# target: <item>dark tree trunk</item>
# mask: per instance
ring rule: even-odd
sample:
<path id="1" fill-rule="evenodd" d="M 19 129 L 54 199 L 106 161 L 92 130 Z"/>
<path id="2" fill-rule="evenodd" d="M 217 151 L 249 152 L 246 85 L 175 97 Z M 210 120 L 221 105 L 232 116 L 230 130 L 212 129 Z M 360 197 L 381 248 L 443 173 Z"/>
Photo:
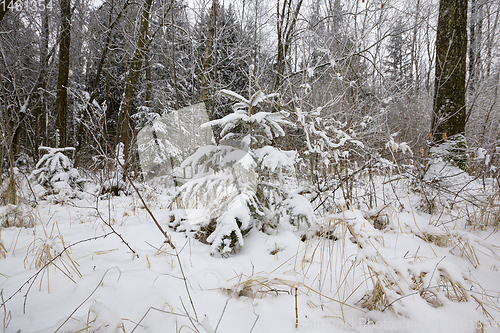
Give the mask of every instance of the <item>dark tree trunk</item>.
<path id="1" fill-rule="evenodd" d="M 124 168 L 124 176 L 127 171 L 131 154 L 131 142 L 133 135 L 132 126 L 130 120 L 130 114 L 137 84 L 146 52 L 146 46 L 148 42 L 149 16 L 153 0 L 146 0 L 144 3 L 139 34 L 135 51 L 126 78 L 124 95 L 120 106 L 121 120 L 119 131 L 120 140 L 124 145 L 124 159 L 125 163 Z"/>
<path id="2" fill-rule="evenodd" d="M 59 71 L 57 85 L 56 108 L 56 128 L 59 133 L 59 147 L 65 147 L 67 142 L 66 132 L 67 128 L 67 90 L 69 78 L 69 62 L 71 34 L 71 15 L 70 0 L 61 0 L 60 4 L 61 8 L 61 34 L 59 46 Z"/>
<path id="3" fill-rule="evenodd" d="M 2 120 L 0 117 L 0 121 L 3 121 L 2 127 L 5 131 L 3 142 L 2 153 L 0 163 L 3 170 L 4 155 L 6 155 L 9 166 L 9 171 L 8 173 L 9 177 L 7 187 L 0 197 L 0 204 L 4 205 L 11 204 L 16 204 L 17 200 L 14 166 L 14 139 L 12 134 L 12 130 L 14 126 L 12 119 L 11 110 L 9 110 L 7 93 L 3 82 L 3 78 L 0 76 L 0 83 L 4 110 Z"/>
<path id="4" fill-rule="evenodd" d="M 277 46 L 276 75 L 274 87 L 275 91 L 279 91 L 283 83 L 286 70 L 286 61 L 294 36 L 296 23 L 297 23 L 299 14 L 303 1 L 304 0 L 298 0 L 296 4 L 292 6 L 293 0 L 284 0 L 280 5 L 280 1 L 277 2 L 277 38 L 278 36 Z"/>
<path id="5" fill-rule="evenodd" d="M 37 160 L 39 159 L 39 146 L 48 146 L 47 123 L 46 119 L 47 117 L 47 79 L 49 63 L 49 20 L 48 11 L 41 12 L 42 28 L 40 48 L 40 72 L 38 81 L 36 85 L 34 114 L 36 122 L 35 125 L 35 137 L 34 139 L 35 147 L 33 147 L 33 153 Z"/>
<path id="6" fill-rule="evenodd" d="M 205 50 L 203 59 L 201 80 L 201 84 L 202 100 L 204 103 L 210 119 L 214 119 L 214 106 L 211 97 L 209 93 L 209 74 L 211 65 L 211 61 L 213 52 L 213 44 L 216 32 L 217 12 L 218 4 L 218 0 L 213 0 L 209 23 L 208 32 L 206 39 Z M 216 75 L 214 72 L 214 77 Z"/>
<path id="7" fill-rule="evenodd" d="M 146 83 L 145 96 L 145 106 L 149 108 L 153 107 L 152 98 L 152 88 L 153 90 L 152 81 L 152 77 L 151 64 L 149 60 L 150 54 L 150 53 L 149 49 L 147 49 L 144 61 L 145 63 L 145 79 Z M 150 110 L 147 111 L 150 112 Z"/>
<path id="8" fill-rule="evenodd" d="M 478 3 L 478 0 L 470 0 L 470 25 L 469 61 L 469 88 L 472 96 L 476 90 L 481 72 L 480 70 L 481 58 L 482 30 L 482 11 L 481 4 Z"/>
<path id="9" fill-rule="evenodd" d="M 467 0 L 441 0 L 440 2 L 436 42 L 435 90 L 431 134 L 433 141 L 437 143 L 448 137 L 464 133 L 467 117 L 465 104 L 466 90 L 466 73 L 467 69 L 466 65 L 467 43 Z"/>

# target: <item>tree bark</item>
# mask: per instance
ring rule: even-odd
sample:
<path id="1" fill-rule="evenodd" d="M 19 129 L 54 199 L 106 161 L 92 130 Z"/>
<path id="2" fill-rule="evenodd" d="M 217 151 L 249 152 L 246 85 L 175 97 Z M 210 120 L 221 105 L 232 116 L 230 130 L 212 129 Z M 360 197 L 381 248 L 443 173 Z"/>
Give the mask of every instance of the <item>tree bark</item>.
<path id="1" fill-rule="evenodd" d="M 9 8 L 15 5 L 16 0 L 4 0 L 4 2 L 2 3 L 0 3 L 0 22 L 4 17 L 7 12 L 8 12 Z"/>
<path id="2" fill-rule="evenodd" d="M 487 25 L 486 32 L 487 30 L 486 43 L 486 77 L 490 78 L 491 74 L 492 61 L 493 57 L 492 58 L 495 37 L 497 36 L 497 31 L 499 20 L 500 13 L 500 9 L 496 9 L 496 13 L 491 12 L 491 3 L 487 3 L 486 10 Z M 494 15 L 494 20 L 492 20 Z"/>
<path id="3" fill-rule="evenodd" d="M 152 6 L 153 0 L 145 0 L 142 13 L 140 29 L 136 47 L 127 75 L 125 85 L 125 89 L 120 108 L 121 119 L 120 130 L 120 140 L 124 145 L 124 159 L 125 163 L 123 168 L 125 178 L 130 161 L 131 151 L 131 141 L 133 133 L 130 121 L 130 115 L 132 104 L 134 98 L 136 86 L 139 78 L 145 54 L 148 41 L 149 20 L 150 10 Z"/>
<path id="4" fill-rule="evenodd" d="M 448 137 L 464 133 L 467 118 L 465 102 L 466 92 L 466 83 L 467 25 L 467 0 L 441 0 L 440 2 L 436 42 L 435 91 L 431 132 L 431 137 L 435 143 L 440 142 Z"/>
<path id="5" fill-rule="evenodd" d="M 469 88 L 472 96 L 477 88 L 478 83 L 481 73 L 480 69 L 481 59 L 482 29 L 482 11 L 481 4 L 478 3 L 478 0 L 470 0 L 470 32 L 469 55 Z"/>
<path id="6" fill-rule="evenodd" d="M 57 145 L 59 147 L 65 147 L 67 143 L 66 131 L 67 129 L 67 92 L 69 77 L 69 62 L 71 34 L 71 15 L 70 0 L 60 0 L 61 14 L 61 37 L 59 45 L 59 71 L 57 85 L 56 108 L 56 128 L 59 133 L 59 141 Z"/>
<path id="7" fill-rule="evenodd" d="M 14 166 L 14 148 L 13 141 L 14 139 L 12 133 L 14 125 L 12 123 L 11 116 L 8 104 L 8 99 L 5 87 L 4 86 L 3 79 L 0 75 L 0 83 L 3 100 L 4 111 L 2 116 L 4 123 L 0 125 L 0 129 L 6 134 L 2 141 L 6 152 L 0 156 L 2 159 L 0 162 L 3 170 L 4 154 L 6 155 L 9 166 L 9 171 L 8 173 L 9 177 L 6 190 L 2 193 L 0 193 L 0 197 L 3 205 L 12 204 L 16 204 L 17 201 Z"/>
<path id="8" fill-rule="evenodd" d="M 213 50 L 213 44 L 216 32 L 216 31 L 218 0 L 213 0 L 212 5 L 209 22 L 208 33 L 206 39 L 205 49 L 202 66 L 201 84 L 202 98 L 211 121 L 214 117 L 214 105 L 209 95 L 209 75 Z"/>
<path id="9" fill-rule="evenodd" d="M 277 33 L 278 37 L 277 46 L 278 46 L 277 53 L 276 68 L 275 91 L 279 91 L 284 79 L 286 68 L 286 61 L 293 38 L 294 37 L 295 27 L 302 4 L 304 0 L 299 0 L 292 9 L 292 0 L 284 0 L 280 6 L 280 1 L 278 0 L 277 5 Z"/>
<path id="10" fill-rule="evenodd" d="M 49 63 L 49 16 L 47 11 L 41 12 L 42 25 L 40 49 L 40 72 L 38 81 L 36 85 L 34 115 L 36 120 L 35 129 L 35 139 L 34 137 L 35 146 L 33 152 L 38 161 L 40 152 L 39 152 L 38 146 L 48 146 L 47 123 L 47 79 Z"/>

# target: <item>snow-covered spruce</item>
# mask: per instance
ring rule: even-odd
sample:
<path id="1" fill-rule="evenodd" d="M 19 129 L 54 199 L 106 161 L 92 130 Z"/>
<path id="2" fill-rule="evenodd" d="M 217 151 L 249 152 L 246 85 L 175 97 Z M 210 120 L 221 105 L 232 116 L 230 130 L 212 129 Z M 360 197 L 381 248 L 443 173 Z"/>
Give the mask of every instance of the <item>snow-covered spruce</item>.
<path id="1" fill-rule="evenodd" d="M 34 171 L 32 172 L 31 177 L 46 190 L 39 191 L 44 195 L 57 194 L 66 195 L 70 197 L 75 197 L 78 191 L 82 189 L 78 181 L 79 175 L 78 171 L 74 168 L 71 160 L 63 153 L 76 150 L 74 147 L 57 148 L 45 147 L 42 146 L 38 149 L 46 152 L 38 162 Z"/>
<path id="2" fill-rule="evenodd" d="M 284 151 L 271 145 L 273 139 L 285 135 L 281 125 L 288 122 L 281 113 L 257 111 L 258 104 L 275 95 L 266 95 L 260 91 L 247 99 L 231 91 L 224 90 L 219 93 L 238 101 L 233 107 L 234 112 L 221 119 L 206 122 L 203 126 L 221 126 L 221 144 L 201 147 L 183 162 L 181 167 L 190 169 L 193 176 L 179 189 L 178 196 L 184 209 L 197 208 L 205 209 L 207 218 L 201 225 L 196 237 L 212 245 L 212 253 L 217 251 L 226 256 L 237 251 L 244 244 L 243 237 L 254 226 L 264 231 L 275 228 L 287 216 L 290 223 L 298 227 L 302 224 L 310 226 L 315 220 L 309 201 L 292 189 L 284 188 L 282 184 L 286 177 L 293 177 L 296 158 L 296 151 Z M 170 226 L 179 227 L 178 218 Z M 238 131 L 233 131 L 238 126 Z"/>

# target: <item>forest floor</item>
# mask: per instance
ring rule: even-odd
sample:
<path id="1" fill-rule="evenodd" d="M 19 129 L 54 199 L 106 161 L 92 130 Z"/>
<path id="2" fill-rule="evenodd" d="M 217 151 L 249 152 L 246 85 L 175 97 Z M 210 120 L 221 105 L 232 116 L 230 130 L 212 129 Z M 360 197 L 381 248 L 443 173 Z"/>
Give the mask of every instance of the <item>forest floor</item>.
<path id="1" fill-rule="evenodd" d="M 33 226 L 28 228 L 11 227 L 0 230 L 5 258 L 0 259 L 1 323 L 4 332 L 292 332 L 484 332 L 499 332 L 500 312 L 500 234 L 498 228 L 471 226 L 470 216 L 474 208 L 465 204 L 439 209 L 432 215 L 421 211 L 422 198 L 402 185 L 395 200 L 381 200 L 376 209 L 350 209 L 340 204 L 335 213 L 318 216 L 317 226 L 299 230 L 285 221 L 281 221 L 279 228 L 267 234 L 257 230 L 250 231 L 240 252 L 225 258 L 211 252 L 211 246 L 169 228 L 171 195 L 168 189 L 143 185 L 140 191 L 159 224 L 170 236 L 175 249 L 164 242 L 164 237 L 136 195 L 101 197 L 86 192 L 78 199 L 52 197 L 47 200 L 39 200 L 35 208 L 29 205 L 0 207 L 2 219 L 19 219 Z M 193 225 L 204 212 L 189 211 Z"/>

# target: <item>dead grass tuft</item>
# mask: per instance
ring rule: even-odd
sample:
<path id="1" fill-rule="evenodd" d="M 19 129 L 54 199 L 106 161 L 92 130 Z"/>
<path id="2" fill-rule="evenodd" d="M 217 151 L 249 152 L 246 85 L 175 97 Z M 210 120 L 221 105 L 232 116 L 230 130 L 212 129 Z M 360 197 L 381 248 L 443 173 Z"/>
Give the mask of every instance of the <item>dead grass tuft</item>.
<path id="1" fill-rule="evenodd" d="M 492 227 L 498 230 L 500 227 L 500 192 L 498 191 L 493 194 L 486 197 L 474 211 L 472 215 L 468 217 L 468 224 L 472 226 L 474 229 L 478 229 L 483 230 L 489 227 Z"/>
<path id="2" fill-rule="evenodd" d="M 40 280 L 40 290 L 42 285 L 43 277 L 47 275 L 47 287 L 50 293 L 49 268 L 52 266 L 58 271 L 62 273 L 73 282 L 76 283 L 75 276 L 79 278 L 82 276 L 78 268 L 78 263 L 72 259 L 70 255 L 71 253 L 70 249 L 66 249 L 66 244 L 56 221 L 53 225 L 49 234 L 42 223 L 45 238 L 38 238 L 33 241 L 28 248 L 27 254 L 24 260 L 26 266 L 38 270 L 43 269 Z M 29 259 L 31 256 L 31 262 Z"/>
<path id="3" fill-rule="evenodd" d="M 35 226 L 37 219 L 34 210 L 31 206 L 21 205 L 16 205 L 8 204 L 3 213 L 0 214 L 1 227 L 7 227 L 31 228 Z"/>
<path id="4" fill-rule="evenodd" d="M 249 276 L 243 274 L 241 279 L 238 283 L 231 287 L 221 289 L 229 295 L 236 295 L 239 297 L 246 297 L 254 299 L 257 298 L 262 298 L 268 295 L 277 296 L 282 293 L 291 294 L 290 290 L 296 286 L 298 282 L 291 280 L 293 279 L 288 280 L 283 277 L 272 277 L 269 273 L 261 272 L 257 274 Z M 238 276 L 228 281 L 240 278 L 239 274 Z"/>
<path id="5" fill-rule="evenodd" d="M 7 251 L 0 237 L 0 258 L 4 258 L 6 257 Z"/>

